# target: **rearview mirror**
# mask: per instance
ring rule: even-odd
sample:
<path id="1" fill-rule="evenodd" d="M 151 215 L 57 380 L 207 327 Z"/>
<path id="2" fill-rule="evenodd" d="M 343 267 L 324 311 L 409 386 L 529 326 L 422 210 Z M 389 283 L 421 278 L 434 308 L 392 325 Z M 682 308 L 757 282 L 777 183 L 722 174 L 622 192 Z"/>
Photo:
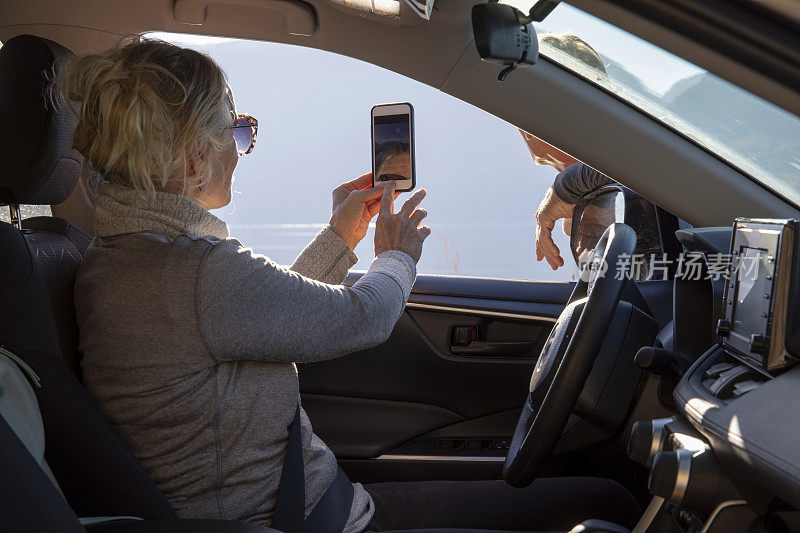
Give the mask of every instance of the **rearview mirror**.
<path id="1" fill-rule="evenodd" d="M 472 9 L 472 20 L 475 45 L 481 58 L 486 61 L 506 66 L 511 69 L 519 65 L 531 65 L 535 63 L 538 57 L 538 42 L 535 31 L 525 15 L 512 6 L 499 3 L 476 4 Z"/>

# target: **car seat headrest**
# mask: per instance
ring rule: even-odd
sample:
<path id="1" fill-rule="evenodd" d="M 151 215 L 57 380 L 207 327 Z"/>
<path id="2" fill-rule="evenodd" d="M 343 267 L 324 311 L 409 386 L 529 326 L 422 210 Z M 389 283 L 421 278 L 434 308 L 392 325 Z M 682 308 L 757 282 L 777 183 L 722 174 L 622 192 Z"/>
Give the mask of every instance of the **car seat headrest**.
<path id="1" fill-rule="evenodd" d="M 80 174 L 82 156 L 72 148 L 72 138 L 76 121 L 68 109 L 55 109 L 47 94 L 50 75 L 57 60 L 71 56 L 71 52 L 53 41 L 30 35 L 20 35 L 7 40 L 0 49 L 0 204 L 56 204 L 65 201 L 72 191 Z"/>

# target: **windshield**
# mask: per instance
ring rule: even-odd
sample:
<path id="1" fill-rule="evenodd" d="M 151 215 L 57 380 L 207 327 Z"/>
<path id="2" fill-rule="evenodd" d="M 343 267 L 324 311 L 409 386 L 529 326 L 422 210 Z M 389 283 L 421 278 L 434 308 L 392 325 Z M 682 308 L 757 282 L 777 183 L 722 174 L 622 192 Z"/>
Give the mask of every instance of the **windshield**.
<path id="1" fill-rule="evenodd" d="M 611 92 L 688 137 L 794 203 L 800 204 L 800 118 L 648 42 L 563 2 L 541 23 L 534 23 L 539 39 L 541 54 Z M 502 0 L 526 13 L 534 2 L 530 0 Z"/>

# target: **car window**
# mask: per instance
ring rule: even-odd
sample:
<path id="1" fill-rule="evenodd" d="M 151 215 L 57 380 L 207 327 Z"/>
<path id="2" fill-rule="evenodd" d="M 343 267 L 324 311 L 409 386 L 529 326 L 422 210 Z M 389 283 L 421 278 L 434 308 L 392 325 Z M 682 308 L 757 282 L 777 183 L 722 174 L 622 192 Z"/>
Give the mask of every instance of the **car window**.
<path id="1" fill-rule="evenodd" d="M 678 131 L 792 202 L 800 205 L 800 118 L 648 42 L 562 1 L 543 22 L 534 24 L 539 40 L 541 54 L 630 103 L 666 125 Z M 534 0 L 501 0 L 527 13 Z"/>
<path id="2" fill-rule="evenodd" d="M 417 185 L 429 192 L 422 206 L 430 213 L 425 222 L 432 230 L 418 267 L 419 273 L 543 280 L 575 280 L 578 271 L 571 260 L 569 242 L 559 224 L 554 234 L 567 265 L 556 272 L 534 258 L 535 209 L 557 173 L 552 167 L 535 166 L 517 127 L 426 85 L 367 63 L 319 50 L 288 45 L 229 39 L 213 39 L 171 34 L 150 35 L 209 53 L 224 69 L 234 92 L 238 112 L 251 114 L 259 120 L 258 142 L 253 153 L 241 158 L 235 173 L 233 204 L 214 212 L 229 224 L 233 236 L 280 264 L 288 265 L 330 218 L 330 191 L 341 182 L 368 172 L 371 168 L 370 111 L 374 104 L 409 101 L 414 105 Z M 373 229 L 356 250 L 359 260 L 356 269 L 367 269 L 373 257 Z"/>
<path id="3" fill-rule="evenodd" d="M 39 216 L 52 216 L 50 205 L 20 205 L 20 216 L 23 221 L 27 218 Z M 8 207 L 0 205 L 0 221 L 8 223 L 10 222 L 10 212 Z"/>

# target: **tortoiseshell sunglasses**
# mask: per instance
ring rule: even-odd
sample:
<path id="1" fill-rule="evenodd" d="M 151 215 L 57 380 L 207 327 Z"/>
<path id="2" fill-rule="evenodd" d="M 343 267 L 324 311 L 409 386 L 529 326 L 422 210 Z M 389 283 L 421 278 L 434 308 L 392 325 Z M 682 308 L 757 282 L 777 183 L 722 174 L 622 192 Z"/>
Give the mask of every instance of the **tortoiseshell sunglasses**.
<path id="1" fill-rule="evenodd" d="M 257 119 L 249 115 L 243 114 L 238 114 L 234 125 L 222 127 L 225 129 L 233 129 L 233 135 L 239 156 L 243 156 L 249 154 L 253 149 L 255 145 L 257 135 L 258 123 Z"/>

